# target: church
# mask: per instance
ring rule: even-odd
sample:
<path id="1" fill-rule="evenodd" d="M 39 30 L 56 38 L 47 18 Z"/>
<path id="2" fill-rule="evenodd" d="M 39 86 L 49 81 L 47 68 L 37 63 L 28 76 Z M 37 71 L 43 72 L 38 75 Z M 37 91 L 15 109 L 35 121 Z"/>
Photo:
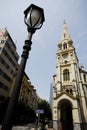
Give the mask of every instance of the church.
<path id="1" fill-rule="evenodd" d="M 77 56 L 73 41 L 74 40 L 72 40 L 67 28 L 66 22 L 64 20 L 62 35 L 60 40 L 58 44 L 58 50 L 56 54 L 56 71 L 53 77 L 53 104 L 52 108 L 53 118 L 53 130 L 87 130 L 87 73 L 82 66 L 79 65 L 79 60 Z"/>

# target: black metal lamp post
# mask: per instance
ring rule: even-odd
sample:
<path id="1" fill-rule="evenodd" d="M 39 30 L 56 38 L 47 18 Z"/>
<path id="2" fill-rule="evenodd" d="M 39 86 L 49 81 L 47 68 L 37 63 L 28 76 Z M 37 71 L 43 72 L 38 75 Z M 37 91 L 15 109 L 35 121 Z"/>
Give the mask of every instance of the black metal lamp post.
<path id="1" fill-rule="evenodd" d="M 30 49 L 31 51 L 31 46 L 32 42 L 31 41 L 33 33 L 35 33 L 36 30 L 41 28 L 43 24 L 44 20 L 45 21 L 44 17 L 44 13 L 43 9 L 35 5 L 31 4 L 24 12 L 25 17 L 24 18 L 25 24 L 27 25 L 28 33 L 28 38 L 29 39 L 25 40 L 25 45 L 23 47 L 23 52 L 21 58 L 22 56 L 21 60 L 20 65 L 18 70 L 16 79 L 14 87 L 11 98 L 9 102 L 6 114 L 4 120 L 2 124 L 2 126 L 1 130 L 11 130 L 12 128 L 12 121 L 14 117 L 15 109 L 16 104 L 18 103 L 18 99 L 20 91 L 22 81 L 25 68 L 27 59 L 29 54 Z"/>

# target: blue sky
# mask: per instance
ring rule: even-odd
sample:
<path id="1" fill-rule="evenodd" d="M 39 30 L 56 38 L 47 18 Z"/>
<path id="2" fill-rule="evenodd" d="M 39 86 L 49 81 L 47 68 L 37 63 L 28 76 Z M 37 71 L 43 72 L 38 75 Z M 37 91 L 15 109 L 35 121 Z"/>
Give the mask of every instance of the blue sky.
<path id="1" fill-rule="evenodd" d="M 76 49 L 77 55 L 79 59 L 80 64 L 84 65 L 85 70 L 87 70 L 87 53 L 86 55 L 87 49 L 87 0 L 54 0 L 13 0 L 15 1 L 9 0 L 3 0 L 0 4 L 0 27 L 1 29 L 6 27 L 10 34 L 17 47 L 17 51 L 20 57 L 23 50 L 22 48 L 24 44 L 24 42 L 27 37 L 27 29 L 25 24 L 24 23 L 24 15 L 23 13 L 26 8 L 32 3 L 43 8 L 44 10 L 45 17 L 45 21 L 41 29 L 37 31 L 36 32 L 33 36 L 32 41 L 32 48 L 30 52 L 28 61 L 27 62 L 26 68 L 25 70 L 30 79 L 32 84 L 33 84 L 36 89 L 39 96 L 45 99 L 49 100 L 50 90 L 50 84 L 52 83 L 53 79 L 53 75 L 55 74 L 56 66 L 56 53 L 58 49 L 57 45 L 61 37 L 62 32 L 63 22 L 65 20 L 67 24 L 68 30 L 70 34 L 73 41 L 73 43 Z"/>

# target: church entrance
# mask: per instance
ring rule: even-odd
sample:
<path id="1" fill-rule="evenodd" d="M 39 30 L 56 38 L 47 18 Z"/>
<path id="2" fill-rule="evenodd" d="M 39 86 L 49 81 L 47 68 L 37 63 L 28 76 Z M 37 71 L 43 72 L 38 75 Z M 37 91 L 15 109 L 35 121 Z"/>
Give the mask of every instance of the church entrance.
<path id="1" fill-rule="evenodd" d="M 71 101 L 69 101 L 65 99 L 61 101 L 60 104 L 60 121 L 62 129 L 63 130 L 73 130 L 73 125 L 72 112 L 72 106 L 70 102 Z"/>

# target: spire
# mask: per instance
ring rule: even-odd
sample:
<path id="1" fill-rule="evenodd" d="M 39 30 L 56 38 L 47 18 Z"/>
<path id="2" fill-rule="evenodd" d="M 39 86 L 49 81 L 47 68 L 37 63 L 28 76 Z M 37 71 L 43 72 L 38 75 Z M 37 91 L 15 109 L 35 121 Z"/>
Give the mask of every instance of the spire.
<path id="1" fill-rule="evenodd" d="M 68 32 L 67 26 L 65 20 L 64 21 L 63 26 L 62 37 L 61 36 L 61 41 L 65 39 L 70 40 L 71 40 L 70 34 Z"/>

